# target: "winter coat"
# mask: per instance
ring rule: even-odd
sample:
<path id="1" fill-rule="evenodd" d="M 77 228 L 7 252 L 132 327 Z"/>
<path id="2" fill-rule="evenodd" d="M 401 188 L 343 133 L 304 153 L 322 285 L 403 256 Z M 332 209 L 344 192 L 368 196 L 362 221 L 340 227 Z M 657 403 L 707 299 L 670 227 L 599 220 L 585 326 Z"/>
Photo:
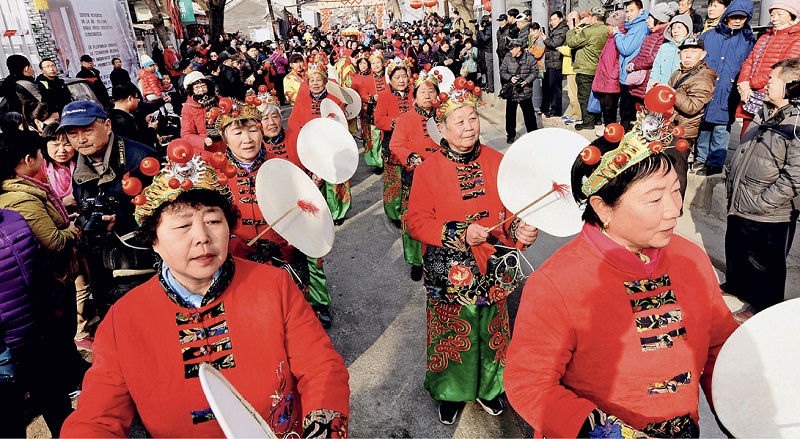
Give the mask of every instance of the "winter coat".
<path id="1" fill-rule="evenodd" d="M 220 71 L 218 76 L 214 78 L 218 91 L 218 95 L 224 97 L 234 98 L 238 100 L 243 101 L 247 90 L 246 86 L 242 80 L 238 69 L 229 66 L 222 64 L 224 65 L 220 65 Z"/>
<path id="2" fill-rule="evenodd" d="M 148 126 L 146 122 L 142 118 L 137 117 L 132 114 L 120 109 L 115 108 L 108 111 L 108 118 L 111 120 L 113 132 L 118 136 L 127 138 L 146 145 L 153 148 L 157 146 L 158 139 L 156 130 Z"/>
<path id="3" fill-rule="evenodd" d="M 282 54 L 274 50 L 269 56 L 269 60 L 270 59 L 278 75 L 283 75 L 287 73 L 288 67 L 288 61 L 286 57 Z"/>
<path id="4" fill-rule="evenodd" d="M 4 341 L 12 350 L 23 346 L 34 340 L 36 324 L 33 301 L 31 294 L 35 292 L 34 285 L 34 266 L 39 245 L 36 239 L 24 218 L 18 213 L 12 210 L 0 209 L 0 335 L 4 336 L 0 344 Z"/>
<path id="5" fill-rule="evenodd" d="M 621 84 L 625 84 L 627 76 L 626 66 L 631 60 L 639 54 L 644 39 L 650 32 L 648 25 L 646 20 L 649 14 L 647 10 L 643 10 L 643 12 L 631 21 L 624 24 L 626 32 L 617 32 L 614 36 L 617 48 L 620 54 L 619 64 L 620 70 L 620 74 L 619 79 Z"/>
<path id="6" fill-rule="evenodd" d="M 650 77 L 652 67 L 657 53 L 662 44 L 665 42 L 664 33 L 666 25 L 661 24 L 656 30 L 647 35 L 643 41 L 638 55 L 630 61 L 633 65 L 635 70 L 646 70 L 646 75 L 644 80 L 640 85 L 630 86 L 630 95 L 643 99 L 646 92 L 647 85 Z"/>
<path id="7" fill-rule="evenodd" d="M 40 244 L 45 251 L 46 257 L 45 261 L 48 274 L 62 283 L 73 281 L 78 271 L 74 256 L 74 250 L 77 244 L 79 237 L 75 231 L 68 229 L 68 224 L 61 215 L 54 204 L 49 200 L 46 192 L 29 181 L 19 177 L 13 177 L 3 181 L 0 196 L 0 209 L 10 209 L 23 216 Z"/>
<path id="8" fill-rule="evenodd" d="M 496 33 L 497 37 L 497 42 L 495 46 L 495 50 L 498 55 L 498 59 L 503 60 L 508 52 L 507 46 L 510 30 L 513 25 L 508 25 L 499 27 Z M 513 27 L 516 28 L 516 26 Z"/>
<path id="9" fill-rule="evenodd" d="M 481 50 L 483 54 L 486 52 L 491 53 L 493 46 L 493 38 L 491 22 L 487 25 L 483 26 L 478 29 L 478 46 Z"/>
<path id="10" fill-rule="evenodd" d="M 10 75 L 2 81 L 0 88 L 0 96 L 5 97 L 8 105 L 7 111 L 14 112 L 23 113 L 23 108 L 26 103 L 31 102 L 42 102 L 42 96 L 37 86 L 34 82 L 32 78 L 24 75 Z"/>
<path id="11" fill-rule="evenodd" d="M 740 97 L 734 85 L 745 60 L 751 52 L 756 41 L 752 31 L 749 26 L 749 20 L 752 16 L 754 8 L 751 0 L 733 0 L 722 16 L 721 22 L 713 29 L 701 34 L 700 38 L 704 40 L 707 54 L 704 60 L 718 75 L 713 98 L 706 109 L 702 122 L 727 125 L 732 122 L 734 111 L 738 104 Z M 745 12 L 748 17 L 748 21 L 741 30 L 733 30 L 724 24 L 728 15 L 733 12 Z"/>
<path id="12" fill-rule="evenodd" d="M 790 105 L 783 107 L 773 117 L 765 117 L 765 110 L 769 111 L 766 104 L 749 126 L 744 135 L 737 150 L 732 159 L 730 171 L 727 178 L 728 208 L 728 215 L 735 215 L 749 220 L 767 223 L 790 222 L 791 212 L 797 209 L 795 200 L 800 192 L 800 146 L 797 138 L 800 134 L 795 125 L 800 114 L 800 110 Z"/>
<path id="13" fill-rule="evenodd" d="M 682 24 L 689 32 L 687 36 L 691 35 L 692 29 L 692 22 L 690 16 L 686 14 L 681 14 L 674 17 L 667 26 L 664 32 L 664 36 L 667 41 L 662 44 L 658 50 L 653 65 L 647 87 L 648 91 L 655 83 L 667 83 L 671 75 L 680 68 L 679 45 L 683 40 L 679 41 L 675 41 L 672 35 L 672 27 L 677 23 Z"/>
<path id="14" fill-rule="evenodd" d="M 456 55 L 455 48 L 451 45 L 448 51 L 444 52 L 441 47 L 436 51 L 435 55 L 435 66 L 445 66 L 451 70 L 456 77 L 461 76 L 458 67 L 457 67 L 459 63 L 456 62 Z M 453 60 L 453 63 L 446 66 L 444 62 L 448 59 Z"/>
<path id="15" fill-rule="evenodd" d="M 620 93 L 620 84 L 619 77 L 620 71 L 618 63 L 620 58 L 615 39 L 610 35 L 601 53 L 598 65 L 593 82 L 592 90 L 599 93 Z"/>
<path id="16" fill-rule="evenodd" d="M 692 26 L 690 29 L 690 34 L 701 34 L 704 30 L 704 20 L 701 15 L 696 13 L 693 8 L 689 10 L 690 19 L 691 17 Z"/>
<path id="17" fill-rule="evenodd" d="M 173 65 L 180 63 L 181 59 L 180 55 L 173 49 L 166 49 L 164 52 L 164 61 L 166 69 L 170 76 L 180 76 L 182 72 L 179 69 L 173 68 Z"/>
<path id="18" fill-rule="evenodd" d="M 566 34 L 566 45 L 575 50 L 573 54 L 573 69 L 576 74 L 595 75 L 598 65 L 601 53 L 608 38 L 608 33 L 607 26 L 601 22 L 599 22 L 586 27 L 580 27 L 569 30 Z"/>
<path id="19" fill-rule="evenodd" d="M 748 81 L 751 89 L 763 92 L 768 80 L 773 65 L 784 59 L 800 57 L 800 22 L 785 29 L 777 31 L 772 28 L 768 29 L 758 40 L 747 58 L 742 65 L 739 77 L 738 83 Z"/>
<path id="20" fill-rule="evenodd" d="M 504 83 L 510 82 L 510 80 L 514 75 L 527 84 L 523 87 L 515 86 L 510 99 L 515 102 L 520 102 L 526 99 L 532 99 L 533 82 L 537 79 L 539 71 L 536 59 L 531 53 L 523 50 L 520 57 L 513 57 L 510 52 L 506 56 L 503 60 L 500 67 L 500 76 Z"/>
<path id="21" fill-rule="evenodd" d="M 224 142 L 220 139 L 215 140 L 211 147 L 205 146 L 205 140 L 208 136 L 206 122 L 206 109 L 192 97 L 188 96 L 186 101 L 183 106 L 181 116 L 181 126 L 180 137 L 190 143 L 194 149 L 196 154 L 199 154 L 206 150 L 222 151 L 226 148 Z"/>
<path id="22" fill-rule="evenodd" d="M 429 51 L 430 52 L 420 52 L 417 60 L 418 64 L 423 69 L 425 65 L 429 64 L 433 66 L 436 61 L 435 57 L 433 52 Z"/>
<path id="23" fill-rule="evenodd" d="M 99 70 L 95 68 L 90 70 L 85 67 L 81 67 L 81 70 L 76 74 L 76 78 L 82 78 L 89 82 L 90 87 L 99 101 L 104 106 L 109 106 L 112 102 L 105 85 L 101 79 Z"/>
<path id="24" fill-rule="evenodd" d="M 689 139 L 694 139 L 698 137 L 700 122 L 706 106 L 712 100 L 717 73 L 709 68 L 705 62 L 701 61 L 692 69 L 680 69 L 672 74 L 668 82 L 671 87 L 687 75 L 691 75 L 676 88 L 675 123 L 684 127 L 685 131 L 684 138 Z"/>
<path id="25" fill-rule="evenodd" d="M 569 30 L 566 22 L 562 20 L 562 22 L 554 28 L 550 30 L 550 35 L 545 38 L 543 42 L 546 48 L 544 58 L 545 67 L 549 69 L 562 69 L 562 61 L 563 57 L 557 48 L 565 44 L 567 31 Z"/>
<path id="26" fill-rule="evenodd" d="M 65 106 L 72 101 L 72 96 L 63 79 L 59 77 L 49 79 L 42 74 L 41 74 L 36 78 L 36 83 L 41 94 L 43 101 L 47 103 L 50 108 L 60 113 L 64 106 Z"/>
<path id="27" fill-rule="evenodd" d="M 140 80 L 142 94 L 146 100 L 151 101 L 163 98 L 163 86 L 161 81 L 155 73 L 143 68 L 138 71 L 138 76 Z"/>

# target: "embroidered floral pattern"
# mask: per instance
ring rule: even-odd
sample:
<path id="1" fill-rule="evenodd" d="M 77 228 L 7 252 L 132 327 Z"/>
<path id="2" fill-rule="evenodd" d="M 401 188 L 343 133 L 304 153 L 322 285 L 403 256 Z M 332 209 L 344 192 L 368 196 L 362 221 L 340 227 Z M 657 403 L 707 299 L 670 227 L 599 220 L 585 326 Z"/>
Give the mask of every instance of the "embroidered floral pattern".
<path id="1" fill-rule="evenodd" d="M 384 203 L 388 204 L 393 202 L 396 199 L 400 199 L 401 189 L 401 166 L 389 163 L 385 163 L 383 178 L 384 185 L 383 198 Z"/>
<path id="2" fill-rule="evenodd" d="M 674 346 L 675 341 L 685 340 L 686 336 L 686 328 L 679 328 L 665 334 L 661 334 L 654 336 L 641 338 L 642 351 L 644 352 L 666 348 L 670 348 Z"/>
<path id="3" fill-rule="evenodd" d="M 218 341 L 210 344 L 202 345 L 198 347 L 185 347 L 181 349 L 183 360 L 188 361 L 214 353 L 232 349 L 232 345 L 229 337 L 226 337 Z"/>
<path id="4" fill-rule="evenodd" d="M 640 299 L 635 299 L 630 301 L 634 313 L 659 308 L 664 305 L 677 303 L 677 299 L 672 289 L 657 295 Z"/>
<path id="5" fill-rule="evenodd" d="M 334 184 L 334 191 L 336 195 L 337 199 L 344 203 L 348 203 L 351 201 L 350 182 L 346 181 L 345 183 L 339 184 Z"/>
<path id="6" fill-rule="evenodd" d="M 508 310 L 506 301 L 502 300 L 496 300 L 498 314 L 492 319 L 487 329 L 491 335 L 489 342 L 489 347 L 496 351 L 494 361 L 499 362 L 502 366 L 506 366 L 506 352 L 510 339 L 510 330 Z M 498 287 L 492 287 L 492 290 L 501 289 Z"/>
<path id="7" fill-rule="evenodd" d="M 176 322 L 179 326 L 187 324 L 198 324 L 204 318 L 214 318 L 224 314 L 225 310 L 224 303 L 222 302 L 218 304 L 218 305 L 201 312 L 180 313 L 176 313 Z"/>
<path id="8" fill-rule="evenodd" d="M 464 252 L 467 250 L 466 239 L 466 231 L 469 224 L 465 222 L 453 221 L 449 221 L 443 226 L 442 237 L 442 246 L 448 248 Z"/>
<path id="9" fill-rule="evenodd" d="M 287 392 L 286 385 L 286 380 L 283 369 L 284 361 L 282 361 L 278 364 L 278 368 L 275 373 L 278 379 L 278 387 L 271 396 L 272 401 L 269 414 L 265 420 L 276 434 L 283 435 L 293 431 L 298 422 L 294 417 L 295 399 L 291 389 Z"/>
<path id="10" fill-rule="evenodd" d="M 651 437 L 674 438 L 695 438 L 700 437 L 699 427 L 692 417 L 688 413 L 659 423 L 652 423 L 647 425 L 642 431 Z"/>
<path id="11" fill-rule="evenodd" d="M 651 394 L 676 393 L 679 386 L 683 386 L 691 383 L 691 372 L 686 372 L 672 378 L 672 379 L 661 382 L 654 382 L 649 384 L 648 389 L 648 393 Z"/>
<path id="12" fill-rule="evenodd" d="M 346 438 L 348 434 L 348 419 L 340 413 L 329 409 L 318 409 L 309 413 L 303 420 L 303 438 Z"/>
<path id="13" fill-rule="evenodd" d="M 665 327 L 671 323 L 680 322 L 682 321 L 682 313 L 680 309 L 672 311 L 659 315 L 653 315 L 635 318 L 637 330 L 639 332 L 643 332 L 649 330 L 661 328 Z"/>
<path id="14" fill-rule="evenodd" d="M 654 290 L 660 287 L 665 287 L 672 286 L 668 274 L 665 274 L 657 279 L 653 280 L 647 279 L 623 283 L 628 295 L 632 294 Z"/>
<path id="15" fill-rule="evenodd" d="M 471 326 L 467 321 L 458 317 L 461 310 L 461 305 L 439 302 L 430 298 L 427 312 L 428 322 L 428 345 L 429 349 L 428 368 L 431 372 L 441 372 L 446 369 L 450 361 L 461 363 L 461 352 L 469 351 L 471 344 L 468 335 L 471 331 Z"/>
<path id="16" fill-rule="evenodd" d="M 589 438 L 642 438 L 648 437 L 644 433 L 635 429 L 613 415 L 608 415 L 598 408 L 590 413 L 578 437 L 584 437 L 582 433 L 586 432 Z"/>

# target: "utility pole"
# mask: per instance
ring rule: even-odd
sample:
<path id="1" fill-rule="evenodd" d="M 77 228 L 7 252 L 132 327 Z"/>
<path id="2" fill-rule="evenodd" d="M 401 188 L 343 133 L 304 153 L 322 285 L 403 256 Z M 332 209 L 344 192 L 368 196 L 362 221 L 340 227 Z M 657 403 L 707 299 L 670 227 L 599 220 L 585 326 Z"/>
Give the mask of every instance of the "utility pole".
<path id="1" fill-rule="evenodd" d="M 267 0 L 268 12 L 269 17 L 273 31 L 273 37 L 276 41 L 280 39 L 279 36 L 276 24 L 275 16 L 273 10 L 272 0 Z"/>

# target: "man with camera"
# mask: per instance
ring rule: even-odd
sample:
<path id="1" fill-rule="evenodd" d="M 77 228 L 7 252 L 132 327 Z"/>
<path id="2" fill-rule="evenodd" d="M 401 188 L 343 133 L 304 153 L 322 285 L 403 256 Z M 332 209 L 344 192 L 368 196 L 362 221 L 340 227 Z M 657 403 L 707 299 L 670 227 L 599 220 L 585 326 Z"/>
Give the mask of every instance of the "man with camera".
<path id="1" fill-rule="evenodd" d="M 477 34 L 477 45 L 484 62 L 482 63 L 482 73 L 485 79 L 484 86 L 484 90 L 490 93 L 494 93 L 494 80 L 493 57 L 493 44 L 492 21 L 490 15 L 484 15 L 480 21 Z"/>
<path id="2" fill-rule="evenodd" d="M 726 252 L 726 283 L 721 287 L 725 292 L 736 296 L 746 303 L 734 316 L 741 324 L 758 312 L 783 301 L 787 270 L 786 258 L 792 243 L 798 217 L 797 197 L 800 193 L 800 132 L 796 122 L 800 114 L 800 58 L 788 58 L 773 65 L 766 88 L 766 96 L 763 106 L 745 132 L 732 160 L 727 180 L 728 210 L 725 248 Z"/>
<path id="3" fill-rule="evenodd" d="M 124 193 L 122 180 L 127 175 L 138 178 L 145 187 L 151 183 L 152 178 L 144 176 L 138 166 L 147 157 L 160 158 L 156 151 L 147 146 L 115 135 L 112 130 L 111 121 L 101 106 L 93 101 L 76 101 L 66 105 L 62 113 L 59 129 L 66 133 L 71 145 L 79 154 L 73 177 L 73 193 L 80 210 L 79 222 L 82 229 L 82 240 L 88 248 L 87 255 L 91 277 L 93 295 L 101 317 L 112 304 L 129 290 L 151 277 L 154 272 L 153 266 L 155 261 L 152 251 L 134 247 L 125 241 L 136 228 L 133 212 L 135 207 L 130 196 Z"/>

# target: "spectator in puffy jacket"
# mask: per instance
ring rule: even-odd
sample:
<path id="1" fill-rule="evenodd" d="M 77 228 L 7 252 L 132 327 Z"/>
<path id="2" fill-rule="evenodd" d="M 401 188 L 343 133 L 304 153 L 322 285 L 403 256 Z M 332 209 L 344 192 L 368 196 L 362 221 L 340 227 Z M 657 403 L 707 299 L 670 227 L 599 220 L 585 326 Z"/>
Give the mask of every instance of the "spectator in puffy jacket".
<path id="1" fill-rule="evenodd" d="M 594 78 L 599 61 L 600 55 L 608 37 L 608 28 L 603 22 L 604 11 L 602 7 L 594 7 L 582 21 L 581 25 L 568 31 L 566 37 L 566 44 L 574 50 L 573 68 L 576 74 L 576 80 L 578 91 L 578 100 L 580 104 L 582 116 L 582 123 L 574 125 L 576 130 L 595 130 L 595 114 L 588 112 L 588 103 Z"/>
<path id="2" fill-rule="evenodd" d="M 36 260 L 35 256 L 39 249 L 38 242 L 33 234 L 24 218 L 16 211 L 4 209 L 0 209 L 0 334 L 3 338 L 0 343 L 12 350 L 35 342 L 36 326 L 33 301 L 34 287 L 34 265 Z M 24 433 L 17 437 L 24 437 Z"/>
<path id="3" fill-rule="evenodd" d="M 675 115 L 674 120 L 675 124 L 684 127 L 685 131 L 683 138 L 694 144 L 698 135 L 700 122 L 707 104 L 711 101 L 717 75 L 703 60 L 706 55 L 703 40 L 696 37 L 690 37 L 685 39 L 679 47 L 680 53 L 680 68 L 669 77 L 668 84 L 676 90 L 676 100 L 674 108 Z M 674 165 L 680 184 L 681 196 L 685 196 L 690 149 L 679 151 L 671 147 L 665 151 L 673 160 Z"/>
<path id="4" fill-rule="evenodd" d="M 275 70 L 275 75 L 272 81 L 274 83 L 276 92 L 282 106 L 286 104 L 286 99 L 283 85 L 285 76 L 286 76 L 288 69 L 288 60 L 284 53 L 282 46 L 280 46 L 276 43 L 272 43 L 271 46 L 272 51 L 269 55 L 269 59 Z"/>
<path id="5" fill-rule="evenodd" d="M 626 4 L 625 11 L 626 22 L 624 26 L 625 32 L 615 30 L 614 37 L 619 55 L 620 74 L 619 79 L 621 85 L 619 105 L 620 109 L 620 118 L 627 130 L 629 122 L 635 119 L 635 101 L 631 98 L 626 81 L 628 73 L 626 67 L 631 60 L 638 55 L 643 41 L 646 36 L 650 32 L 647 21 L 649 14 L 643 7 L 641 0 L 632 0 Z"/>
<path id="6" fill-rule="evenodd" d="M 166 69 L 172 79 L 177 82 L 177 80 L 180 76 L 181 72 L 179 68 L 181 59 L 180 54 L 176 50 L 172 43 L 168 43 L 166 48 L 164 52 L 164 60 Z"/>
<path id="7" fill-rule="evenodd" d="M 766 90 L 765 105 L 747 129 L 733 158 L 727 180 L 728 208 L 726 239 L 726 282 L 723 288 L 725 292 L 735 295 L 745 302 L 745 306 L 733 314 L 740 322 L 769 307 L 783 301 L 786 276 L 786 257 L 791 246 L 798 218 L 797 198 L 800 193 L 800 141 L 796 121 L 800 114 L 797 105 L 789 102 L 784 93 L 786 83 L 800 80 L 800 58 L 791 58 L 775 63 Z"/>
<path id="8" fill-rule="evenodd" d="M 534 55 L 523 49 L 526 45 L 521 39 L 513 39 L 510 44 L 510 49 L 500 67 L 500 77 L 504 82 L 513 84 L 511 96 L 506 101 L 505 117 L 506 121 L 505 125 L 507 136 L 506 143 L 512 143 L 516 137 L 516 120 L 517 106 L 521 108 L 523 115 L 527 133 L 537 129 L 536 116 L 532 101 L 532 85 L 538 76 L 538 65 Z"/>
<path id="9" fill-rule="evenodd" d="M 800 57 L 800 24 L 797 20 L 800 16 L 800 0 L 775 0 L 770 7 L 770 19 L 773 27 L 767 30 L 757 41 L 752 51 L 743 64 L 738 79 L 738 90 L 743 104 L 748 101 L 754 91 L 764 92 L 769 79 L 772 65 L 784 59 Z M 741 104 L 735 116 L 744 118 L 742 132 L 743 136 L 753 115 L 744 110 Z"/>
<path id="10" fill-rule="evenodd" d="M 188 141 L 193 147 L 197 155 L 206 150 L 215 151 L 225 151 L 225 144 L 216 128 L 212 125 L 207 125 L 207 110 L 217 105 L 218 100 L 212 81 L 199 72 L 192 72 L 185 76 L 184 83 L 186 87 L 187 99 L 182 109 L 181 118 L 181 138 Z"/>
<path id="11" fill-rule="evenodd" d="M 660 3 L 652 7 L 647 18 L 647 22 L 650 32 L 642 42 L 639 54 L 631 60 L 625 68 L 629 74 L 635 71 L 644 72 L 644 76 L 642 82 L 627 80 L 629 91 L 635 101 L 642 104 L 650 76 L 652 67 L 657 53 L 659 49 L 666 40 L 664 34 L 667 26 L 678 10 L 678 5 L 674 2 L 668 3 Z M 641 77 L 642 73 L 638 73 Z M 628 120 L 623 118 L 624 121 Z"/>
<path id="12" fill-rule="evenodd" d="M 755 43 L 755 38 L 749 24 L 754 10 L 752 0 L 734 0 L 725 12 L 720 23 L 713 29 L 704 33 L 699 37 L 705 41 L 706 62 L 718 75 L 713 99 L 709 104 L 702 119 L 696 149 L 697 153 L 693 167 L 693 172 L 702 176 L 714 175 L 720 173 L 725 163 L 734 114 L 740 100 L 739 94 L 734 84 L 744 61 L 752 51 Z"/>
<path id="13" fill-rule="evenodd" d="M 543 94 L 541 107 L 540 109 L 544 117 L 559 117 L 563 115 L 562 100 L 562 90 L 563 76 L 562 72 L 563 62 L 563 57 L 558 48 L 565 44 L 568 27 L 564 19 L 564 14 L 560 11 L 555 11 L 550 16 L 549 22 L 550 28 L 549 36 L 546 36 L 543 41 L 545 47 L 544 62 L 545 69 L 542 84 Z"/>
<path id="14" fill-rule="evenodd" d="M 142 95 L 144 98 L 145 102 L 156 104 L 162 101 L 169 101 L 169 97 L 164 95 L 162 82 L 156 72 L 158 67 L 154 61 L 149 57 L 145 55 L 141 58 L 142 66 L 138 73 Z"/>
<path id="15" fill-rule="evenodd" d="M 689 15 L 677 15 L 671 19 L 664 32 L 664 36 L 667 41 L 662 44 L 657 53 L 654 61 L 649 80 L 647 84 L 647 90 L 658 84 L 664 83 L 668 83 L 670 76 L 680 68 L 679 46 L 687 37 L 691 36 L 691 29 L 692 23 Z"/>
<path id="16" fill-rule="evenodd" d="M 618 29 L 624 32 L 624 23 L 625 17 L 623 12 L 618 10 L 611 13 L 605 22 L 608 28 L 608 39 L 601 53 L 592 87 L 592 91 L 600 102 L 602 113 L 602 121 L 604 125 L 617 122 L 617 110 L 620 97 L 619 66 L 619 53 L 614 35 Z"/>

